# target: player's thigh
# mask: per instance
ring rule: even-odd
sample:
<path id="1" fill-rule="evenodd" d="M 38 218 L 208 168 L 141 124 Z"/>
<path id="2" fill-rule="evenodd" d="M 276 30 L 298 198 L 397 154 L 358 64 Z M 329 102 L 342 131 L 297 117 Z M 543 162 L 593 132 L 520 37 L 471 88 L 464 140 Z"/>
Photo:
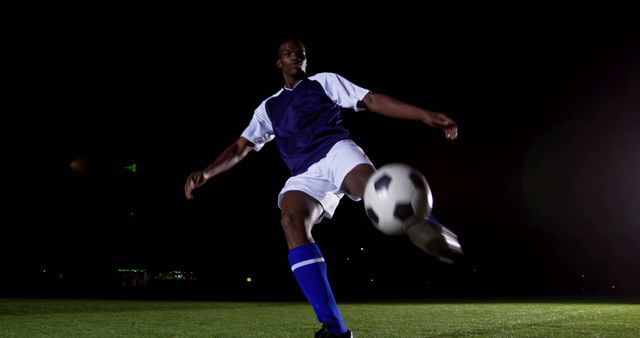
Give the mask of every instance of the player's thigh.
<path id="1" fill-rule="evenodd" d="M 346 175 L 341 188 L 342 190 L 351 195 L 357 196 L 361 198 L 363 197 L 366 184 L 368 180 L 375 171 L 375 168 L 369 164 L 363 163 L 356 166 Z"/>

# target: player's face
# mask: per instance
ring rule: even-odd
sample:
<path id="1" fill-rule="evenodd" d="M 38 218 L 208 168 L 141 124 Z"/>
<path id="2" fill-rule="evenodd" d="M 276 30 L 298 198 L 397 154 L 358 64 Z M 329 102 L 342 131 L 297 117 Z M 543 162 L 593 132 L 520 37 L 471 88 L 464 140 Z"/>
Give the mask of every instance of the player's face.
<path id="1" fill-rule="evenodd" d="M 279 57 L 276 65 L 281 69 L 284 74 L 295 78 L 305 74 L 306 73 L 307 61 L 305 49 L 299 42 L 290 40 L 282 44 L 279 49 Z"/>

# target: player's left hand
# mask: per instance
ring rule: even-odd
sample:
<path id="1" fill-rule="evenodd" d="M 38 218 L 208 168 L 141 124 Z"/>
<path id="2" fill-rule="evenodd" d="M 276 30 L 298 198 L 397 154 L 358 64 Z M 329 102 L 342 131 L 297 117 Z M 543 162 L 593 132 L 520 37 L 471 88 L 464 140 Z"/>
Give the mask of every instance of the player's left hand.
<path id="1" fill-rule="evenodd" d="M 446 115 L 442 113 L 436 112 L 432 112 L 426 119 L 425 123 L 434 128 L 439 128 L 443 130 L 446 138 L 452 140 L 457 138 L 458 133 L 458 129 L 456 123 L 450 118 Z"/>
<path id="2" fill-rule="evenodd" d="M 193 193 L 192 195 L 193 190 L 203 185 L 207 180 L 205 176 L 203 171 L 197 171 L 190 174 L 187 179 L 184 186 L 185 197 L 189 200 L 193 199 Z"/>

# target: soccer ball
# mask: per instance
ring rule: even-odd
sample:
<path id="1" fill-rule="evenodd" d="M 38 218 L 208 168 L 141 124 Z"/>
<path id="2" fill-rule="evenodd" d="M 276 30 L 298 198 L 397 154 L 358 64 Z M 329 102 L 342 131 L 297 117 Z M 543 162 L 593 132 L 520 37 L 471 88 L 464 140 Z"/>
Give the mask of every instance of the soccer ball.
<path id="1" fill-rule="evenodd" d="M 376 228 L 383 233 L 389 235 L 400 235 L 405 234 L 407 228 L 414 224 L 425 222 L 432 210 L 433 200 L 430 188 L 424 176 L 416 169 L 408 165 L 400 163 L 392 163 L 380 167 L 369 179 L 365 188 L 363 201 L 367 216 Z"/>

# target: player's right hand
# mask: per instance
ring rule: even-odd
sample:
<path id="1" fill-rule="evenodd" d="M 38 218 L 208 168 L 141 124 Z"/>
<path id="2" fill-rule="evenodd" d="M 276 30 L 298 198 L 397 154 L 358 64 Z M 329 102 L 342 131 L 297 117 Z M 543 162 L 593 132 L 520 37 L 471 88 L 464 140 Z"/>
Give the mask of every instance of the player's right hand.
<path id="1" fill-rule="evenodd" d="M 185 197 L 189 200 L 193 199 L 192 191 L 197 188 L 203 185 L 206 181 L 203 171 L 197 171 L 190 174 L 187 179 L 184 186 Z"/>

